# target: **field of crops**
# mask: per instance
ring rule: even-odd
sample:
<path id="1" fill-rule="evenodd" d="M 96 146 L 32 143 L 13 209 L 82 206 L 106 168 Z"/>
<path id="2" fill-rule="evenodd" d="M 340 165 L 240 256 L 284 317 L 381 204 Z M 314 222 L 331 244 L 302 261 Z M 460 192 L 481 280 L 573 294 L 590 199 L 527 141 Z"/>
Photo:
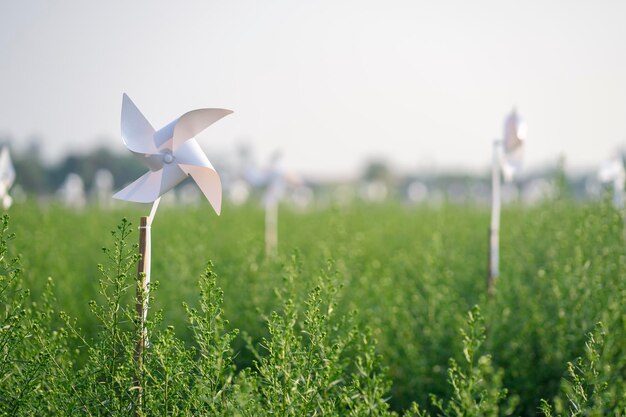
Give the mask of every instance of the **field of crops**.
<path id="1" fill-rule="evenodd" d="M 198 208 L 162 207 L 152 227 L 152 280 L 159 282 L 151 293 L 149 337 L 140 408 L 133 355 L 135 334 L 133 324 L 138 216 L 147 214 L 136 206 L 110 211 L 92 209 L 77 213 L 58 207 L 39 208 L 34 204 L 11 207 L 8 232 L 3 233 L 0 291 L 0 410 L 3 415 L 311 415 L 443 415 L 447 416 L 554 415 L 624 415 L 626 404 L 626 255 L 621 215 L 608 204 L 555 200 L 536 207 L 504 207 L 501 231 L 501 272 L 493 299 L 486 296 L 488 210 L 483 207 L 445 205 L 434 208 L 389 203 L 330 208 L 302 212 L 281 208 L 279 254 L 269 260 L 264 255 L 263 212 L 257 207 L 226 207 L 218 218 L 206 203 Z M 19 254 L 19 271 L 10 259 Z"/>

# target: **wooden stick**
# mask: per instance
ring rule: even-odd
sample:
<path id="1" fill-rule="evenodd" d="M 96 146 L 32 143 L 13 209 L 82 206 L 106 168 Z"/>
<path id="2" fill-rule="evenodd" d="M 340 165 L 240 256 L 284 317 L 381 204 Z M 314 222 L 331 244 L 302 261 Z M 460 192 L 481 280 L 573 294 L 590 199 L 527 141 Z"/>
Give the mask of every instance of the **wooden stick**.
<path id="1" fill-rule="evenodd" d="M 137 327 L 137 338 L 135 350 L 135 361 L 136 365 L 135 374 L 134 386 L 137 391 L 137 401 L 134 412 L 134 416 L 142 416 L 143 384 L 143 361 L 144 351 L 146 346 L 147 332 L 145 325 L 147 315 L 148 299 L 148 290 L 150 267 L 150 226 L 148 222 L 148 217 L 140 217 L 139 238 L 139 250 L 140 258 L 138 263 L 136 297 L 136 308 L 138 320 Z"/>

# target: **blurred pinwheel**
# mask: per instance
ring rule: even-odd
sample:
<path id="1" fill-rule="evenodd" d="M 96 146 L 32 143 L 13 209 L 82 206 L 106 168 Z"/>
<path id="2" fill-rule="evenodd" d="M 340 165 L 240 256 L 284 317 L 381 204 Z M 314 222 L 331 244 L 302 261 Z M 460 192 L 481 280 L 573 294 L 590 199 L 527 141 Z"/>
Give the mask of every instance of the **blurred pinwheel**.
<path id="1" fill-rule="evenodd" d="M 264 188 L 263 203 L 265 210 L 265 231 L 266 255 L 271 256 L 275 255 L 277 251 L 278 241 L 278 206 L 285 193 L 287 186 L 301 185 L 302 181 L 297 175 L 287 173 L 280 165 L 282 157 L 282 152 L 276 151 L 270 157 L 268 166 L 263 172 L 256 169 L 249 168 L 244 172 L 244 176 L 251 185 Z"/>
<path id="2" fill-rule="evenodd" d="M 503 142 L 503 154 L 501 167 L 504 178 L 507 182 L 511 181 L 516 173 L 521 169 L 523 154 L 523 147 L 527 129 L 525 124 L 518 115 L 514 108 L 505 120 Z"/>
<path id="3" fill-rule="evenodd" d="M 519 117 L 515 107 L 505 119 L 504 128 L 504 134 L 502 139 L 496 139 L 493 143 L 492 178 L 492 201 L 491 220 L 489 232 L 489 270 L 487 282 L 487 288 L 489 295 L 493 294 L 495 281 L 499 274 L 499 236 L 500 220 L 501 198 L 501 172 L 506 182 L 510 182 L 521 167 L 523 152 L 523 147 L 526 136 L 526 126 Z"/>

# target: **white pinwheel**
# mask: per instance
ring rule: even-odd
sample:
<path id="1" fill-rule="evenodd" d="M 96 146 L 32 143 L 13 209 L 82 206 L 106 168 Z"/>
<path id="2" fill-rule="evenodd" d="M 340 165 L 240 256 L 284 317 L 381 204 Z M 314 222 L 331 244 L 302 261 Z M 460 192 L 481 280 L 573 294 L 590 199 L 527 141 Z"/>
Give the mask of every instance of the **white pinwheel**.
<path id="1" fill-rule="evenodd" d="M 221 210 L 222 192 L 220 178 L 194 137 L 196 135 L 214 123 L 232 112 L 231 110 L 212 108 L 194 110 L 184 114 L 158 131 L 154 129 L 128 96 L 124 93 L 123 97 L 121 123 L 122 139 L 129 150 L 151 170 L 114 195 L 116 199 L 145 203 L 155 202 L 157 199 L 189 176 L 193 178 L 218 215 Z"/>
<path id="2" fill-rule="evenodd" d="M 492 203 L 491 220 L 489 236 L 489 254 L 488 293 L 493 294 L 495 280 L 499 275 L 499 234 L 500 220 L 501 198 L 500 191 L 501 187 L 500 180 L 501 172 L 504 177 L 505 181 L 510 182 L 516 173 L 521 168 L 523 152 L 523 147 L 526 136 L 526 126 L 519 117 L 515 107 L 510 114 L 506 117 L 504 125 L 504 133 L 503 138 L 494 140 L 493 145 L 492 176 Z"/>
<path id="3" fill-rule="evenodd" d="M 142 364 L 143 350 L 148 341 L 146 322 L 148 309 L 151 256 L 151 227 L 161 196 L 181 182 L 189 176 L 193 178 L 218 215 L 220 214 L 222 194 L 220 178 L 194 137 L 212 124 L 233 111 L 213 108 L 193 110 L 183 115 L 156 132 L 128 96 L 124 93 L 123 97 L 121 119 L 121 133 L 124 144 L 135 156 L 147 166 L 150 171 L 114 195 L 116 199 L 145 203 L 153 203 L 150 215 L 140 219 L 139 249 L 140 257 L 138 268 L 137 309 L 140 319 L 137 324 L 140 336 L 137 342 L 137 352 L 138 362 Z"/>
<path id="4" fill-rule="evenodd" d="M 526 126 L 517 114 L 516 109 L 513 109 L 506 119 L 504 125 L 503 148 L 502 169 L 503 175 L 506 181 L 511 181 L 516 173 L 521 169 L 523 154 L 523 147 L 527 129 Z"/>
<path id="5" fill-rule="evenodd" d="M 277 151 L 271 155 L 267 168 L 263 171 L 252 168 L 245 171 L 244 176 L 251 185 L 265 188 L 263 199 L 263 203 L 265 210 L 265 233 L 266 255 L 271 256 L 276 254 L 278 242 L 278 206 L 285 193 L 287 186 L 291 186 L 300 185 L 302 182 L 299 176 L 285 172 L 280 165 L 282 156 L 281 152 Z"/>
<path id="6" fill-rule="evenodd" d="M 15 180 L 16 175 L 14 167 L 7 147 L 3 147 L 0 153 L 0 201 L 4 209 L 7 210 L 12 204 L 13 200 L 8 192 Z"/>

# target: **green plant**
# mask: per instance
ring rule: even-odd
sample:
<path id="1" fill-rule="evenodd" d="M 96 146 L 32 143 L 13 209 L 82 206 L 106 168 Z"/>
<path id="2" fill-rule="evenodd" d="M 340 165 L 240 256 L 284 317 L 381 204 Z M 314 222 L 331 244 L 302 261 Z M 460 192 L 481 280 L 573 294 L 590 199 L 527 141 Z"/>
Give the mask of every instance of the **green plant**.
<path id="1" fill-rule="evenodd" d="M 263 257 L 263 212 L 255 206 L 229 207 L 219 221 L 206 221 L 206 207 L 165 207 L 154 228 L 152 275 L 154 280 L 148 326 L 150 346 L 144 358 L 142 410 L 146 413 L 246 415 L 264 413 L 263 401 L 271 401 L 271 409 L 280 409 L 278 393 L 291 392 L 289 380 L 270 384 L 275 390 L 274 400 L 264 397 L 271 373 L 259 373 L 263 365 L 283 366 L 280 357 L 262 346 L 285 346 L 285 369 L 308 377 L 345 413 L 365 413 L 366 400 L 360 401 L 357 391 L 401 414 L 414 402 L 423 406 L 419 413 L 443 413 L 428 400 L 433 393 L 446 409 L 455 401 L 471 408 L 480 397 L 461 397 L 468 388 L 462 379 L 481 369 L 508 390 L 507 399 L 520 398 L 513 415 L 535 416 L 542 398 L 550 399 L 555 413 L 566 414 L 568 402 L 563 380 L 574 357 L 585 357 L 585 338 L 599 320 L 605 324 L 606 334 L 597 369 L 606 387 L 601 396 L 605 409 L 616 414 L 624 400 L 626 377 L 626 329 L 624 277 L 626 273 L 622 214 L 605 202 L 578 203 L 568 198 L 533 206 L 505 206 L 502 213 L 501 272 L 494 298 L 488 301 L 485 292 L 488 211 L 476 205 L 404 206 L 391 203 L 296 211 L 281 207 L 281 245 L 277 258 Z M 134 347 L 135 334 L 134 290 L 135 286 L 134 244 L 125 243 L 126 260 L 115 256 L 119 229 L 104 262 L 105 274 L 93 266 L 102 260 L 101 231 L 121 217 L 144 214 L 132 208 L 108 211 L 89 209 L 77 214 L 55 206 L 44 208 L 27 204 L 12 212 L 11 229 L 20 239 L 7 240 L 6 262 L 20 254 L 19 272 L 3 275 L 2 310 L 4 350 L 0 386 L 3 413 L 11 415 L 130 414 L 136 401 Z M 458 333 L 473 305 L 479 305 L 488 331 L 469 368 Z M 333 355 L 325 350 L 342 341 L 347 345 L 332 371 L 341 375 L 341 388 L 325 386 L 330 377 L 318 362 Z M 207 295 L 198 295 L 197 276 L 209 258 L 218 260 L 209 273 L 220 277 L 220 291 L 212 278 L 201 277 Z M 499 415 L 509 412 L 505 399 L 498 404 Z M 128 225 L 128 242 L 137 238 Z M 320 293 L 312 304 L 313 289 L 318 286 Z M 255 346 L 256 358 L 246 345 Z M 326 260 L 335 259 L 330 271 Z"/>
<path id="2" fill-rule="evenodd" d="M 2 311 L 0 318 L 0 415 L 24 415 L 31 407 L 29 396 L 36 390 L 36 380 L 46 365 L 45 359 L 29 346 L 28 341 L 38 329 L 37 325 L 32 322 L 32 310 L 28 307 L 29 292 L 22 287 L 20 261 L 19 257 L 11 257 L 8 243 L 15 238 L 15 234 L 9 233 L 9 217 L 5 213 L 0 220 L 0 307 Z"/>
<path id="3" fill-rule="evenodd" d="M 566 400 L 556 399 L 556 408 L 560 415 L 566 415 L 570 417 L 595 416 L 602 416 L 606 415 L 621 416 L 626 415 L 626 399 L 622 393 L 621 399 L 610 393 L 606 375 L 610 373 L 610 365 L 603 362 L 603 355 L 604 345 L 607 333 L 603 323 L 598 323 L 593 332 L 588 333 L 585 345 L 585 356 L 577 358 L 575 362 L 568 362 L 567 371 L 568 377 L 562 385 L 562 392 Z M 553 417 L 553 408 L 546 400 L 542 400 L 540 409 L 546 417 Z"/>
<path id="4" fill-rule="evenodd" d="M 501 409 L 502 401 L 507 398 L 507 390 L 502 387 L 502 379 L 503 371 L 495 369 L 490 356 L 486 354 L 480 354 L 486 335 L 484 321 L 479 309 L 476 305 L 467 315 L 466 327 L 461 330 L 464 362 L 460 364 L 451 358 L 448 371 L 449 383 L 453 389 L 451 398 L 446 401 L 436 396 L 431 397 L 432 402 L 437 411 L 438 415 L 446 417 L 494 417 L 511 414 L 514 403 L 510 400 L 507 409 Z M 413 415 L 417 417 L 429 415 L 421 411 L 414 403 L 409 415 Z"/>
<path id="5" fill-rule="evenodd" d="M 306 300 L 304 312 L 300 312 L 295 301 L 287 296 L 292 295 L 287 292 L 281 294 L 283 312 L 273 312 L 268 320 L 269 337 L 261 341 L 262 353 L 249 343 L 256 356 L 255 371 L 247 374 L 247 378 L 259 378 L 254 386 L 258 395 L 257 410 L 250 415 L 309 416 L 320 415 L 345 416 L 389 416 L 388 406 L 384 396 L 389 387 L 388 381 L 383 377 L 373 339 L 369 331 L 362 332 L 354 323 L 355 313 L 337 318 L 336 301 L 339 290 L 335 276 L 329 265 Z M 298 277 L 287 277 L 292 280 Z"/>

